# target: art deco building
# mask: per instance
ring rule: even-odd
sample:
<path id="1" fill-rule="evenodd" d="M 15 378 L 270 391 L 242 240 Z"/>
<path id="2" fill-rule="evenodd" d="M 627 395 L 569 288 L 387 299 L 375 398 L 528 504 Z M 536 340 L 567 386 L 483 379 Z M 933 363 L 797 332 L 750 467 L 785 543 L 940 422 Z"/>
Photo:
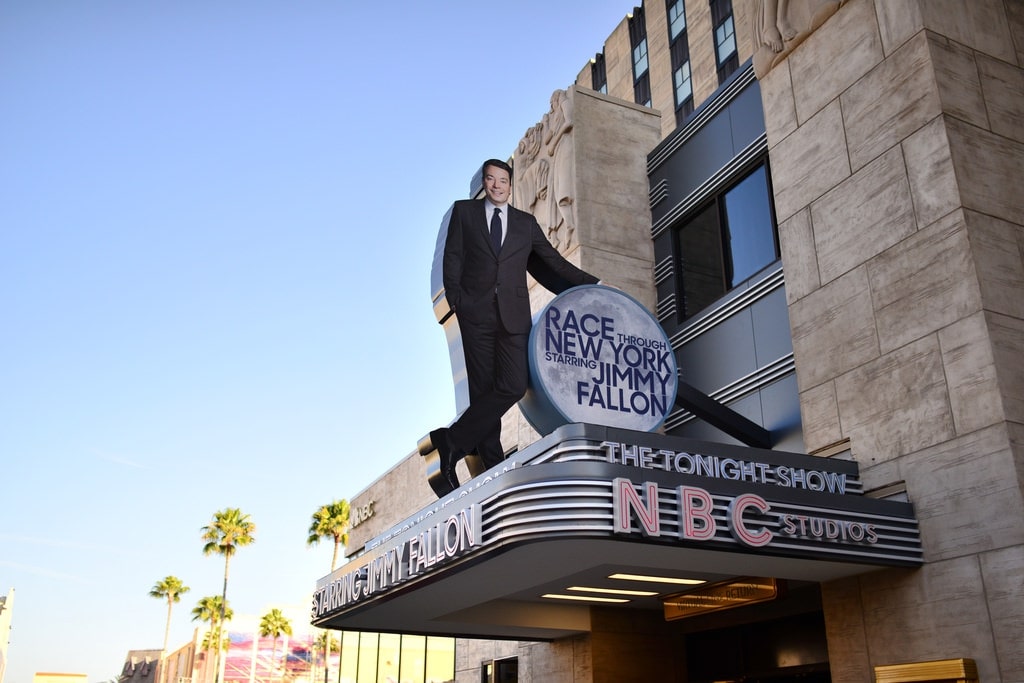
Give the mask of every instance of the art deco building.
<path id="1" fill-rule="evenodd" d="M 362 492 L 344 492 L 354 511 L 349 563 L 317 584 L 313 623 L 344 632 L 341 681 L 371 681 L 388 661 L 397 680 L 426 681 L 416 657 L 424 638 L 452 638 L 455 681 L 610 681 L 1024 681 L 1024 193 L 1024 4 L 1017 0 L 652 0 L 632 9 L 567 88 L 555 92 L 508 156 L 516 169 L 514 204 L 533 212 L 551 240 L 571 261 L 617 285 L 654 313 L 679 369 L 680 392 L 657 434 L 577 424 L 540 433 L 515 409 L 502 422 L 507 464 L 474 477 L 460 464 L 462 488 L 439 502 L 425 482 L 423 457 L 413 451 Z M 537 312 L 552 298 L 539 285 L 530 292 Z M 435 276 L 435 309 L 442 320 L 449 314 Z M 458 333 L 449 317 L 446 330 L 459 363 Z"/>

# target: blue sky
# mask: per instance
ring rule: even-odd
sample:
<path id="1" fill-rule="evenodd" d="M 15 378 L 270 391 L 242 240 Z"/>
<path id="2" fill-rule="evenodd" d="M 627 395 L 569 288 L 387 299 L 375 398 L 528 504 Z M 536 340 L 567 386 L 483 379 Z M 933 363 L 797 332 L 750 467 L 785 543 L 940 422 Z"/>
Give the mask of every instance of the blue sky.
<path id="1" fill-rule="evenodd" d="M 0 0 L 0 593 L 16 590 L 6 683 L 29 681 L 34 671 L 78 672 L 100 682 L 118 675 L 127 650 L 161 647 L 166 605 L 146 595 L 156 581 L 172 573 L 192 588 L 174 609 L 171 648 L 191 638 L 195 600 L 220 592 L 223 559 L 201 555 L 200 529 L 219 508 L 240 507 L 257 524 L 257 541 L 232 559 L 229 599 L 241 621 L 280 606 L 304 629 L 312 585 L 329 569 L 331 547 L 305 548 L 309 517 L 320 504 L 354 495 L 413 449 L 418 437 L 455 416 L 446 347 L 429 302 L 429 267 L 440 220 L 452 200 L 466 196 L 471 175 L 485 157 L 510 155 L 522 134 L 545 113 L 552 90 L 567 87 L 633 5 L 619 0 L 525 0 L 517 3 L 262 1 Z"/>

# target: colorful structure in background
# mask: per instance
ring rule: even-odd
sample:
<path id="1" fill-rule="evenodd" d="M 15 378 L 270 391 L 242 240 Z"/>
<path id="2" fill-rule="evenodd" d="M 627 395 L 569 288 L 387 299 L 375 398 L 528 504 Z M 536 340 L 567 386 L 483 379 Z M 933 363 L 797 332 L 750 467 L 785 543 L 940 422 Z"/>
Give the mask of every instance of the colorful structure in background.
<path id="1" fill-rule="evenodd" d="M 14 590 L 12 587 L 7 594 L 0 597 L 0 683 L 3 683 L 6 664 L 13 605 L 14 594 Z"/>
<path id="2" fill-rule="evenodd" d="M 322 634 L 298 634 L 273 638 L 260 636 L 257 631 L 232 631 L 227 633 L 228 646 L 222 657 L 223 670 L 219 680 L 225 683 L 312 683 L 325 680 L 325 659 Z M 192 640 L 162 658 L 153 678 L 146 680 L 155 683 L 178 683 L 184 679 L 193 683 L 212 683 L 215 679 L 213 668 L 215 659 L 214 653 L 203 649 L 205 631 L 195 630 Z M 326 661 L 330 681 L 337 681 L 340 658 L 338 635 L 333 635 L 331 645 L 332 651 Z"/>
<path id="3" fill-rule="evenodd" d="M 275 640 L 250 632 L 229 632 L 230 645 L 225 657 L 225 667 L 222 681 L 248 683 L 252 681 L 305 681 L 322 680 L 324 669 L 324 654 L 322 649 L 314 646 L 315 637 L 311 635 L 283 636 Z M 337 672 L 338 656 L 336 651 L 328 662 L 331 670 Z"/>

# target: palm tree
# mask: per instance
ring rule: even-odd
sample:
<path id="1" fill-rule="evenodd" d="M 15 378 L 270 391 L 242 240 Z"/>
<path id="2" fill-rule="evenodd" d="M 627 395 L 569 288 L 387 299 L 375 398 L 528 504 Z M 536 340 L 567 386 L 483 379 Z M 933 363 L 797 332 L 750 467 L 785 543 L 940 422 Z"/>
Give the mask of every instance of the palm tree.
<path id="1" fill-rule="evenodd" d="M 334 541 L 334 547 L 330 569 L 331 573 L 335 570 L 340 546 L 347 545 L 349 540 L 348 531 L 350 524 L 350 505 L 346 499 L 341 499 L 322 506 L 313 513 L 307 540 L 307 545 L 312 546 L 318 544 L 321 539 L 331 537 Z M 325 639 L 323 643 L 323 647 L 325 666 L 325 677 L 328 657 L 328 642 L 325 631 Z"/>
<path id="2" fill-rule="evenodd" d="M 271 662 L 271 681 L 273 678 L 274 663 L 276 658 L 277 639 L 283 634 L 292 635 L 292 628 L 290 620 L 286 618 L 278 608 L 274 608 L 269 612 L 262 616 L 259 627 L 259 632 L 261 636 L 273 636 L 273 644 Z"/>
<path id="3" fill-rule="evenodd" d="M 220 619 L 218 623 L 218 642 L 220 639 L 220 628 L 222 628 L 227 600 L 226 596 L 229 573 L 229 565 L 230 559 L 239 546 L 248 545 L 254 541 L 255 526 L 249 516 L 237 508 L 226 508 L 215 513 L 210 524 L 202 528 L 203 551 L 204 555 L 215 554 L 224 555 L 225 565 Z M 219 647 L 216 652 L 215 665 L 215 683 L 219 683 L 220 655 Z"/>
<path id="4" fill-rule="evenodd" d="M 219 651 L 225 649 L 229 643 L 225 643 L 226 639 L 220 638 L 221 629 L 220 624 L 222 616 L 227 622 L 233 618 L 233 611 L 229 606 L 225 606 L 221 596 L 215 596 L 202 597 L 192 611 L 192 620 L 210 624 L 210 629 L 205 634 L 201 647 L 204 652 L 208 652 L 214 648 L 219 639 L 220 643 Z M 203 679 L 208 680 L 204 674 Z"/>
<path id="5" fill-rule="evenodd" d="M 218 624 L 223 615 L 223 619 L 230 621 L 233 617 L 233 610 L 228 604 L 222 611 L 222 605 L 223 601 L 220 595 L 201 597 L 191 612 L 193 616 L 192 620 L 208 623 L 213 627 Z"/>
<path id="6" fill-rule="evenodd" d="M 324 629 L 315 639 L 313 646 L 315 652 L 319 653 L 323 653 L 324 676 L 324 680 L 327 681 L 329 674 L 329 663 L 330 665 L 329 655 L 340 652 L 340 643 L 337 638 L 332 635 L 329 630 Z"/>
<path id="7" fill-rule="evenodd" d="M 169 575 L 162 580 L 156 583 L 149 592 L 150 596 L 156 598 L 166 598 L 168 606 L 163 645 L 163 652 L 167 651 L 170 624 L 173 603 L 180 602 L 180 596 L 190 590 L 190 587 L 184 585 L 182 581 L 173 575 Z"/>
<path id="8" fill-rule="evenodd" d="M 350 506 L 347 500 L 341 499 L 326 505 L 321 506 L 312 516 L 307 545 L 312 546 L 317 544 L 321 539 L 331 537 L 334 541 L 334 550 L 331 563 L 331 573 L 335 570 L 340 546 L 348 543 L 348 537 Z"/>

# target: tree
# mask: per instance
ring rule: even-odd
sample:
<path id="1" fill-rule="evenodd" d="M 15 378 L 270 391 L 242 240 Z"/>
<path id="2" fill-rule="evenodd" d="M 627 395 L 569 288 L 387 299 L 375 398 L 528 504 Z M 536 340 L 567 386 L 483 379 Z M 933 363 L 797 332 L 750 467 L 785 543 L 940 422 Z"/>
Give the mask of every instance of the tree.
<path id="1" fill-rule="evenodd" d="M 200 598 L 196 605 L 191 612 L 193 616 L 192 620 L 208 623 L 214 627 L 222 617 L 222 597 L 217 595 Z M 229 621 L 233 618 L 233 610 L 228 604 L 223 611 L 223 618 Z"/>
<path id="2" fill-rule="evenodd" d="M 167 649 L 173 602 L 180 602 L 180 596 L 190 590 L 190 587 L 184 585 L 182 581 L 173 575 L 169 575 L 162 580 L 156 583 L 149 592 L 150 596 L 156 598 L 166 598 L 168 606 L 163 645 L 163 651 L 166 653 Z"/>
<path id="3" fill-rule="evenodd" d="M 271 673 L 274 670 L 274 663 L 276 659 L 277 643 L 278 638 L 283 634 L 292 635 L 292 628 L 290 620 L 286 618 L 278 608 L 274 608 L 269 612 L 262 616 L 259 627 L 259 632 L 261 636 L 269 636 L 273 637 L 273 644 L 271 662 Z M 271 681 L 274 676 L 271 674 Z"/>
<path id="4" fill-rule="evenodd" d="M 317 653 L 317 658 L 323 658 L 324 674 L 324 681 L 328 680 L 329 673 L 330 655 L 339 653 L 341 649 L 340 642 L 330 631 L 325 629 L 315 638 L 313 646 L 313 651 Z"/>
<path id="5" fill-rule="evenodd" d="M 224 612 L 227 602 L 226 596 L 229 574 L 229 562 L 238 547 L 251 544 L 254 540 L 255 526 L 250 517 L 237 508 L 226 508 L 215 513 L 210 524 L 202 528 L 203 551 L 205 555 L 215 554 L 224 555 L 225 565 L 222 594 L 221 612 L 218 624 L 218 634 L 217 641 L 220 641 L 220 630 L 223 626 Z M 220 648 L 216 650 L 215 667 L 215 683 L 219 683 L 220 665 Z"/>
<path id="6" fill-rule="evenodd" d="M 322 539 L 330 537 L 334 539 L 334 550 L 331 563 L 331 573 L 335 570 L 340 546 L 348 543 L 348 531 L 350 524 L 350 506 L 347 500 L 341 499 L 320 507 L 312 516 L 307 545 L 311 546 L 315 545 Z"/>
<path id="7" fill-rule="evenodd" d="M 216 642 L 220 641 L 219 650 L 226 650 L 229 644 L 229 639 L 220 638 L 221 629 L 219 625 L 223 614 L 223 620 L 228 621 L 233 618 L 233 611 L 228 605 L 222 609 L 223 602 L 222 597 L 214 595 L 201 598 L 191 612 L 193 616 L 191 620 L 210 624 L 210 628 L 205 634 L 201 647 L 204 652 L 208 652 L 216 647 Z M 208 680 L 204 674 L 203 680 Z"/>
<path id="8" fill-rule="evenodd" d="M 334 547 L 330 571 L 335 571 L 340 545 L 347 545 L 349 540 L 348 531 L 350 524 L 350 505 L 346 499 L 340 499 L 320 507 L 312 516 L 312 522 L 308 531 L 307 545 L 312 546 L 318 544 L 321 539 L 331 537 L 334 541 Z M 323 649 L 325 665 L 325 677 L 328 657 L 328 642 L 325 638 L 323 645 Z"/>

